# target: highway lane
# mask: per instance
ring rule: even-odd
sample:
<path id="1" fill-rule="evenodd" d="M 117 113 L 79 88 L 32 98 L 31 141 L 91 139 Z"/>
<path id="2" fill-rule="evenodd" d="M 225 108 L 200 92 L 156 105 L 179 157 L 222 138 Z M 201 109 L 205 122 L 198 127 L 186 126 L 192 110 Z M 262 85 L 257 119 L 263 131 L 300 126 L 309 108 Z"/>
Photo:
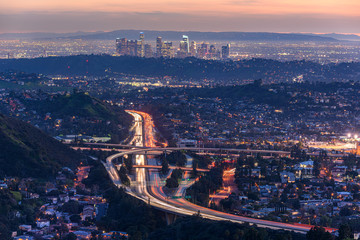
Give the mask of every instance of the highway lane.
<path id="1" fill-rule="evenodd" d="M 149 187 L 149 191 L 152 196 L 180 209 L 180 214 L 185 212 L 182 210 L 187 210 L 187 213 L 193 213 L 190 215 L 196 214 L 200 212 L 201 216 L 214 220 L 229 220 L 234 222 L 241 223 L 248 222 L 252 224 L 256 224 L 261 227 L 276 229 L 282 229 L 291 230 L 302 233 L 306 232 L 310 230 L 311 226 L 295 226 L 292 224 L 286 224 L 278 222 L 275 222 L 258 219 L 244 217 L 213 210 L 208 208 L 202 207 L 191 203 L 183 198 L 178 199 L 174 199 L 167 197 L 165 193 L 162 191 L 163 183 L 161 183 L 158 172 L 151 170 L 150 175 L 154 175 L 149 179 L 153 181 Z M 180 184 L 175 196 L 180 196 L 184 197 L 185 192 L 186 188 L 190 187 L 196 180 L 192 180 L 187 183 L 183 182 Z M 192 158 L 187 155 L 187 162 L 186 167 L 192 166 Z M 185 172 L 183 176 L 186 180 L 189 176 L 189 173 Z"/>
<path id="2" fill-rule="evenodd" d="M 135 112 L 129 111 L 126 112 L 130 114 L 134 117 L 135 122 L 134 127 L 135 133 L 134 138 L 130 141 L 130 145 L 140 146 L 140 147 L 144 145 L 143 138 L 143 128 L 142 119 L 141 115 Z M 146 173 L 144 168 L 137 168 L 135 169 L 136 173 L 136 192 L 142 195 L 147 195 L 146 192 Z M 135 155 L 135 165 L 145 165 L 145 156 L 143 155 Z"/>
<path id="3" fill-rule="evenodd" d="M 154 187 L 155 194 L 158 198 L 155 197 L 151 194 L 149 194 L 147 186 L 147 179 L 144 168 L 136 168 L 136 183 L 130 187 L 126 187 L 121 184 L 120 180 L 115 167 L 112 161 L 116 158 L 123 156 L 126 154 L 133 153 L 133 149 L 127 152 L 123 152 L 109 156 L 104 164 L 105 167 L 108 172 L 110 177 L 116 186 L 121 187 L 125 187 L 126 192 L 131 195 L 147 203 L 150 203 L 153 207 L 167 211 L 173 213 L 184 215 L 190 215 L 194 214 L 194 211 L 189 211 L 185 209 L 169 204 L 169 200 L 174 205 L 176 203 L 171 200 L 166 198 L 166 195 L 162 192 L 160 187 Z M 135 163 L 138 165 L 142 165 L 145 163 L 145 159 L 144 155 L 136 155 L 135 158 L 136 158 Z M 140 121 L 141 117 L 137 112 L 127 111 L 135 118 L 135 124 Z M 136 127 L 136 133 L 134 137 L 138 136 L 142 136 L 142 128 L 140 124 Z M 157 182 L 157 186 L 160 186 L 160 180 L 159 176 L 154 176 L 154 182 Z M 143 145 L 143 139 L 139 139 L 135 141 L 137 146 Z M 208 217 L 214 220 L 222 220 L 216 217 L 210 216 Z M 177 205 L 182 206 L 182 203 Z"/>
<path id="4" fill-rule="evenodd" d="M 161 166 L 149 164 L 145 165 L 134 165 L 134 168 L 139 168 L 156 169 L 160 169 L 163 167 Z M 186 172 L 192 171 L 194 169 L 191 167 L 183 167 L 173 166 L 169 166 L 169 169 L 180 169 Z M 208 172 L 211 170 L 207 169 L 199 169 L 198 167 L 197 171 L 200 172 Z"/>
<path id="5" fill-rule="evenodd" d="M 148 203 L 154 207 L 168 212 L 183 215 L 192 215 L 198 213 L 200 210 L 202 217 L 214 220 L 228 220 L 233 222 L 242 223 L 247 222 L 251 224 L 256 224 L 261 227 L 276 229 L 281 229 L 290 230 L 303 233 L 306 233 L 313 226 L 307 225 L 298 225 L 264 220 L 245 217 L 229 214 L 199 206 L 191 203 L 183 198 L 177 199 L 169 199 L 163 191 L 162 188 L 163 184 L 160 179 L 158 172 L 150 169 L 148 177 L 144 168 L 136 168 L 136 184 L 131 187 L 127 187 L 126 190 L 129 194 Z M 142 117 L 139 112 L 127 111 L 135 118 L 136 132 L 134 138 L 138 138 L 134 142 L 136 146 L 146 146 L 148 141 L 154 139 L 154 137 L 143 138 L 143 128 L 141 119 Z M 144 150 L 135 149 L 113 155 L 107 158 L 105 165 L 110 177 L 117 186 L 121 186 L 117 173 L 112 162 L 113 159 L 120 156 L 131 153 L 139 153 Z M 146 160 L 144 155 L 136 155 L 136 165 L 145 165 Z M 190 186 L 190 182 L 189 184 L 182 184 L 178 190 L 177 194 L 183 195 L 185 191 L 186 187 Z M 151 130 L 146 133 L 151 133 Z M 148 183 L 148 179 L 150 183 L 150 186 Z M 256 150 L 260 152 L 262 150 Z"/>
<path id="6" fill-rule="evenodd" d="M 179 185 L 178 189 L 175 195 L 175 196 L 179 196 L 184 197 L 185 191 L 186 189 L 195 183 L 198 179 L 199 178 L 189 180 L 189 181 L 186 179 L 190 179 L 191 175 L 187 170 L 185 173 L 184 171 L 183 177 L 184 181 L 181 181 Z M 192 167 L 193 158 L 191 156 L 187 155 L 186 156 L 187 161 L 185 167 L 189 168 L 193 168 Z"/>

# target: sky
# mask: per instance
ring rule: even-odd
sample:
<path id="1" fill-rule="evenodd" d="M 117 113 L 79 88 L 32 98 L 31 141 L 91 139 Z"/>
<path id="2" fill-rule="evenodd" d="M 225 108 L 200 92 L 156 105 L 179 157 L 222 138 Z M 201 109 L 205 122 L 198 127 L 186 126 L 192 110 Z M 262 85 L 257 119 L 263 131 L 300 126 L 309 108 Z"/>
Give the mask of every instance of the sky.
<path id="1" fill-rule="evenodd" d="M 0 33 L 17 32 L 65 32 L 88 31 L 107 31 L 125 29 L 150 30 L 236 31 L 255 32 L 302 32 L 329 33 L 333 32 L 342 33 L 360 33 L 360 0 L 354 0 L 66 0 L 0 0 Z"/>

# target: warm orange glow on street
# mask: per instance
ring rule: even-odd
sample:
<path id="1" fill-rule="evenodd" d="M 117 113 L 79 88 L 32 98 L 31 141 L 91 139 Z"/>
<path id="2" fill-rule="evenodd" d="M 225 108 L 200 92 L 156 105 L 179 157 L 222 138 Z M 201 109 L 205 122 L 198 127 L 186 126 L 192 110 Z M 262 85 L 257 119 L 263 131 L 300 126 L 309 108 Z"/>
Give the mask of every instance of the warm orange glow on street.
<path id="1" fill-rule="evenodd" d="M 142 116 L 144 122 L 145 138 L 145 146 L 148 147 L 157 147 L 157 144 L 159 144 L 164 147 L 167 147 L 167 143 L 158 143 L 155 136 L 155 126 L 151 116 L 148 113 L 137 111 L 132 110 L 132 112 L 136 113 Z"/>

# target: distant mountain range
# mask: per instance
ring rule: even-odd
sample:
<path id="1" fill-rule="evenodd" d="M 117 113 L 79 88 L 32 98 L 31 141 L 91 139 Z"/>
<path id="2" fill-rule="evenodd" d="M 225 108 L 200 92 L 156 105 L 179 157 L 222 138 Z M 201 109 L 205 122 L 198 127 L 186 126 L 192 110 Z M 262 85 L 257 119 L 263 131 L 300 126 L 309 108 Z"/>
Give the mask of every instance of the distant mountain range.
<path id="1" fill-rule="evenodd" d="M 146 40 L 155 40 L 159 35 L 165 40 L 180 40 L 183 35 L 189 35 L 190 40 L 201 41 L 306 41 L 329 42 L 333 42 L 345 40 L 356 41 L 360 41 L 360 36 L 344 34 L 317 34 L 281 33 L 259 32 L 210 32 L 188 31 L 163 31 L 141 30 L 115 30 L 117 31 L 103 32 L 86 32 L 64 33 L 48 33 L 44 32 L 24 33 L 8 33 L 0 34 L 0 39 L 69 39 L 98 40 L 113 40 L 117 38 L 139 39 L 139 32 L 144 32 Z"/>
<path id="2" fill-rule="evenodd" d="M 58 33 L 42 32 L 22 33 L 6 33 L 0 34 L 0 39 L 7 40 L 21 39 L 23 40 L 34 39 L 32 40 L 39 39 L 57 39 L 75 37 L 77 36 L 82 37 L 89 35 L 101 33 L 99 32 L 84 32 L 78 31 L 80 32 L 68 33 Z"/>
<path id="3" fill-rule="evenodd" d="M 332 38 L 343 41 L 343 40 L 348 41 L 360 41 L 360 36 L 353 34 L 343 34 L 332 33 L 328 34 L 306 34 L 308 35 L 319 36 Z"/>
<path id="4" fill-rule="evenodd" d="M 327 37 L 323 37 L 308 35 L 300 34 L 284 33 L 246 32 L 209 32 L 181 31 L 143 31 L 146 39 L 151 40 L 155 40 L 159 35 L 165 40 L 178 40 L 182 39 L 182 35 L 186 35 L 189 36 L 190 40 L 201 41 L 337 41 L 336 39 Z M 88 35 L 81 37 L 84 39 L 113 39 L 125 37 L 131 39 L 138 39 L 140 31 L 136 30 L 119 30 L 117 31 L 107 32 L 103 33 L 99 33 Z"/>

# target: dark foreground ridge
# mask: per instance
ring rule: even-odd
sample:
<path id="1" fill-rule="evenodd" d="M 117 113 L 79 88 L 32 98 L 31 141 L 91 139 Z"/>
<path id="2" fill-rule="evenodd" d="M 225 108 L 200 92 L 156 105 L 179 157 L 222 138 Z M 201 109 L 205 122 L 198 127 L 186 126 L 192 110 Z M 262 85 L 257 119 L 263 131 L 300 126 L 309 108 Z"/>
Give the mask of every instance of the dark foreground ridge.
<path id="1" fill-rule="evenodd" d="M 29 124 L 23 122 L 16 119 L 6 117 L 0 113 L 0 175 L 23 177 L 34 177 L 47 178 L 55 175 L 61 167 L 69 167 L 74 168 L 79 164 L 80 157 L 76 152 Z"/>

